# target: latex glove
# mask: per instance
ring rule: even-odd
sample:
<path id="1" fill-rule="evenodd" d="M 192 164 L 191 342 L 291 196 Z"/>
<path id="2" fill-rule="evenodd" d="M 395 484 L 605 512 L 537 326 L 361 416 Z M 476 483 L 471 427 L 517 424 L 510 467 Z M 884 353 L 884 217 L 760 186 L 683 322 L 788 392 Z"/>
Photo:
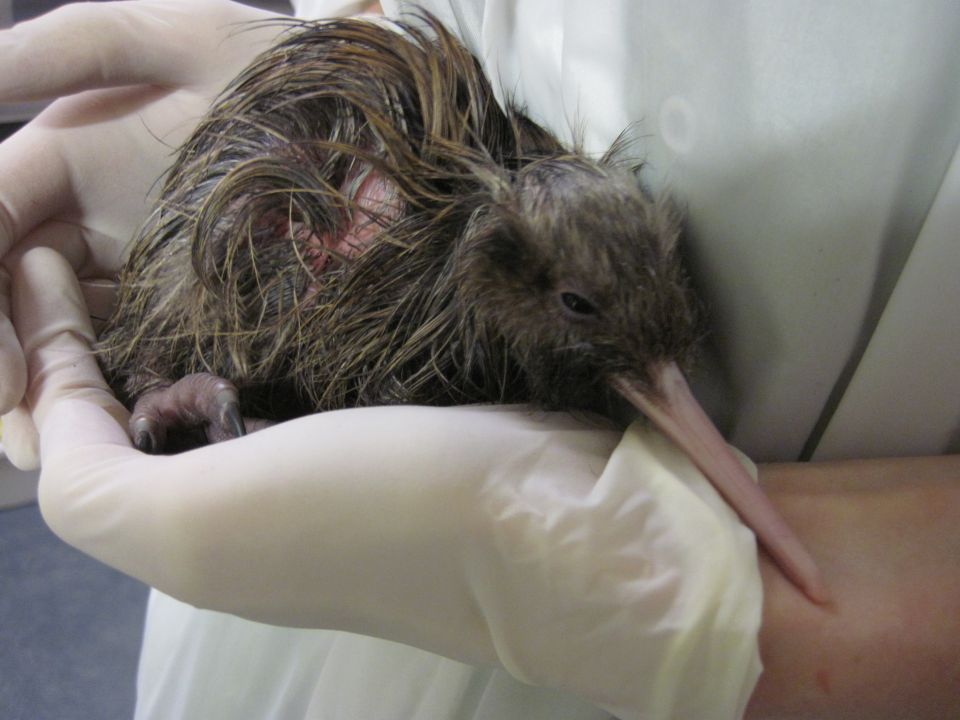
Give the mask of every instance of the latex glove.
<path id="1" fill-rule="evenodd" d="M 62 97 L 0 147 L 0 256 L 15 247 L 4 259 L 9 264 L 24 247 L 49 244 L 60 249 L 83 279 L 111 278 L 121 264 L 125 248 L 150 208 L 159 179 L 172 161 L 172 151 L 186 138 L 219 90 L 280 32 L 278 25 L 244 26 L 247 22 L 272 15 L 235 3 L 212 0 L 137 1 L 68 5 L 36 19 L 0 33 L 0 101 Z M 20 348 L 8 322 L 8 277 L 1 275 L 0 286 L 0 412 L 15 407 L 23 394 L 25 375 Z M 22 468 L 36 467 L 35 430 L 23 408 L 4 419 L 4 444 L 11 459 Z M 101 295 L 93 311 L 102 317 L 108 312 L 112 292 Z"/>
<path id="2" fill-rule="evenodd" d="M 31 380 L 27 395 L 41 436 L 40 504 L 45 519 L 58 535 L 85 552 L 187 603 L 273 624 L 346 630 L 402 642 L 472 664 L 497 664 L 527 683 L 572 691 L 622 718 L 738 718 L 760 671 L 756 641 L 760 619 L 761 591 L 754 539 L 686 458 L 661 436 L 634 426 L 625 435 L 585 424 L 566 414 L 537 413 L 521 408 L 464 407 L 456 408 L 396 407 L 327 412 L 275 426 L 235 440 L 170 457 L 145 456 L 129 447 L 125 412 L 106 390 L 86 343 L 92 334 L 79 290 L 59 254 L 40 248 L 26 255 L 14 287 L 14 319 L 26 351 Z"/>

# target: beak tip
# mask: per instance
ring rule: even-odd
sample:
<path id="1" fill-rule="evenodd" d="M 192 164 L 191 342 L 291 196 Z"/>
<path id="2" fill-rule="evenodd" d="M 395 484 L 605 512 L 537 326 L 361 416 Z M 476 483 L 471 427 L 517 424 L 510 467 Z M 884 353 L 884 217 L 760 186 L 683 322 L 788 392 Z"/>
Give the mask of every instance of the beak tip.
<path id="1" fill-rule="evenodd" d="M 818 568 L 811 563 L 811 568 L 801 577 L 797 577 L 792 581 L 799 586 L 805 596 L 814 603 L 821 606 L 831 606 L 834 604 L 833 595 Z"/>
<path id="2" fill-rule="evenodd" d="M 651 397 L 624 376 L 611 377 L 612 386 L 642 412 L 683 450 L 701 470 L 751 529 L 787 578 L 813 603 L 823 606 L 832 604 L 832 596 L 815 562 L 734 455 L 694 398 L 680 371 L 674 363 L 665 363 L 651 370 L 661 397 Z"/>

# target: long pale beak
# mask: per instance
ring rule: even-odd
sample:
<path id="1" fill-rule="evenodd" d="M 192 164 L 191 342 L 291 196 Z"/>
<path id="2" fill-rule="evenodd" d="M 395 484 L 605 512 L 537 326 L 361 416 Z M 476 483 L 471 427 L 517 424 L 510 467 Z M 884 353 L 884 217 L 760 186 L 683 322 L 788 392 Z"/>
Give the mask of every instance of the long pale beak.
<path id="1" fill-rule="evenodd" d="M 812 558 L 763 492 L 735 456 L 693 396 L 686 381 L 676 364 L 671 362 L 654 367 L 653 378 L 660 392 L 652 396 L 645 394 L 622 375 L 611 378 L 612 386 L 646 416 L 667 436 L 683 450 L 754 533 L 788 578 L 812 600 L 820 604 L 830 602 L 829 592 Z"/>

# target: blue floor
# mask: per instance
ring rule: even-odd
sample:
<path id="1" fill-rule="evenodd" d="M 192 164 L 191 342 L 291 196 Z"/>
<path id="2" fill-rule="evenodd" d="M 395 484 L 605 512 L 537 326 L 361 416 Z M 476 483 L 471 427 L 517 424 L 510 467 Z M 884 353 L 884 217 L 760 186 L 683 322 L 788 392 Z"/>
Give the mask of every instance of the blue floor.
<path id="1" fill-rule="evenodd" d="M 35 505 L 0 511 L 0 720 L 127 720 L 133 716 L 136 668 L 148 588 L 79 553 L 56 538 L 44 524 Z"/>

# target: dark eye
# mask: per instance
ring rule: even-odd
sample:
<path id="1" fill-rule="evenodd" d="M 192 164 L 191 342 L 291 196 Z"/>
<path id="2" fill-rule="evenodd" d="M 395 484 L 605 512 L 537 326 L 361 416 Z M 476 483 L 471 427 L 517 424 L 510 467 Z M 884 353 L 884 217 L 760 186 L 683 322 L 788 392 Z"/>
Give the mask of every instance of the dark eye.
<path id="1" fill-rule="evenodd" d="M 586 316 L 596 314 L 596 309 L 593 304 L 581 296 L 572 292 L 567 291 L 560 294 L 561 301 L 566 309 L 572 313 L 579 316 Z"/>

